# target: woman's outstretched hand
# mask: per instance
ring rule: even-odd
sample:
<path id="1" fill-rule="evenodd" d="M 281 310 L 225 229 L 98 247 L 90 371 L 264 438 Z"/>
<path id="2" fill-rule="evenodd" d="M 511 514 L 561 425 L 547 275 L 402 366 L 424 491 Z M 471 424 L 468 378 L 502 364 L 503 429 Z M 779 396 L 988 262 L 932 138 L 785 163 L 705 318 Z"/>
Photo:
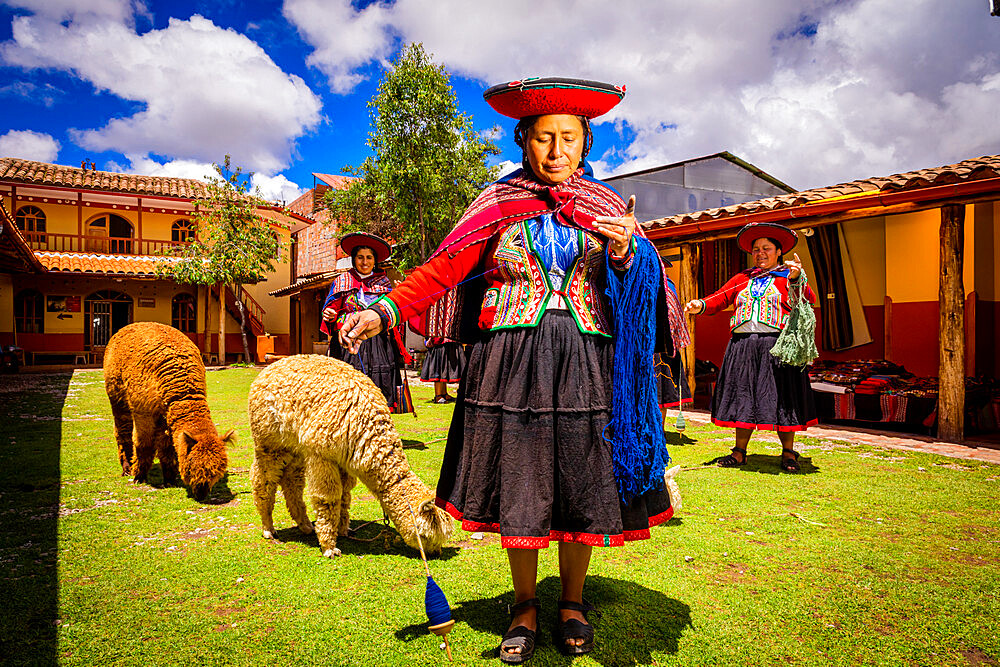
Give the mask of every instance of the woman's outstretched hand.
<path id="1" fill-rule="evenodd" d="M 701 313 L 704 307 L 702 301 L 698 299 L 694 299 L 686 303 L 684 307 L 684 314 L 697 314 Z"/>
<path id="2" fill-rule="evenodd" d="M 352 354 L 357 354 L 360 345 L 363 340 L 373 337 L 382 331 L 381 319 L 377 313 L 371 310 L 363 310 L 348 314 L 338 334 L 340 344 Z"/>
<path id="3" fill-rule="evenodd" d="M 788 277 L 789 280 L 797 280 L 801 274 L 802 268 L 802 263 L 797 253 L 793 253 L 793 258 L 795 259 L 785 261 L 784 266 L 789 270 Z"/>
<path id="4" fill-rule="evenodd" d="M 609 239 L 609 248 L 614 256 L 623 257 L 628 253 L 630 241 L 635 231 L 637 222 L 634 214 L 635 196 L 631 195 L 625 212 L 622 217 L 604 216 L 596 216 L 594 223 L 594 228 Z"/>

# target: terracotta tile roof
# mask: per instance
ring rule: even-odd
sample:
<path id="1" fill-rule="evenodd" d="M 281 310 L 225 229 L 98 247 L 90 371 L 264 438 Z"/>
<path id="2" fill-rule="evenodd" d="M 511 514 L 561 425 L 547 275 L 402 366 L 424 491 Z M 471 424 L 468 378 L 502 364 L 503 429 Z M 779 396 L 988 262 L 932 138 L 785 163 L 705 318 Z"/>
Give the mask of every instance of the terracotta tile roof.
<path id="1" fill-rule="evenodd" d="M 108 275 L 122 275 L 146 277 L 157 277 L 156 264 L 165 261 L 174 261 L 175 258 L 169 258 L 154 256 L 122 255 L 111 255 L 90 253 L 35 251 L 35 255 L 48 270 L 56 272 L 85 273 Z"/>
<path id="2" fill-rule="evenodd" d="M 36 257 L 6 207 L 2 199 L 0 199 L 0 271 L 18 271 L 44 273 L 45 269 Z"/>
<path id="3" fill-rule="evenodd" d="M 300 278 L 292 284 L 282 288 L 269 292 L 270 295 L 275 297 L 286 296 L 292 296 L 300 292 L 305 289 L 317 289 L 327 287 L 337 275 L 338 275 L 350 269 L 337 269 L 335 270 L 323 272 Z"/>
<path id="4" fill-rule="evenodd" d="M 200 180 L 179 178 L 116 173 L 65 166 L 8 157 L 0 158 L 0 180 L 5 180 L 28 184 L 56 186 L 91 190 L 174 197 L 188 199 L 194 199 L 205 196 L 205 184 Z"/>
<path id="5" fill-rule="evenodd" d="M 313 175 L 316 179 L 335 189 L 342 189 L 348 186 L 352 181 L 357 180 L 357 177 L 319 173 L 314 172 Z"/>
<path id="6" fill-rule="evenodd" d="M 716 220 L 793 207 L 878 192 L 898 192 L 1000 177 L 1000 154 L 965 160 L 952 165 L 901 173 L 885 177 L 874 177 L 747 202 L 730 206 L 674 215 L 642 223 L 646 229 L 653 230 L 678 225 Z"/>

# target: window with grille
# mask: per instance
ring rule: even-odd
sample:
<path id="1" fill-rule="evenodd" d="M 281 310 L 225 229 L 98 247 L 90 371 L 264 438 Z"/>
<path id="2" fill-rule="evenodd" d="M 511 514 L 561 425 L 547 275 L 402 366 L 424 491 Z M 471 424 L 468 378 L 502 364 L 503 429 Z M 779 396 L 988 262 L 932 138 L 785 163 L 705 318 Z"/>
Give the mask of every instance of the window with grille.
<path id="1" fill-rule="evenodd" d="M 19 333 L 44 333 L 44 300 L 42 294 L 36 290 L 27 289 L 19 292 L 14 299 L 14 308 L 15 330 Z"/>
<path id="2" fill-rule="evenodd" d="M 195 229 L 194 222 L 186 219 L 179 219 L 172 223 L 171 234 L 171 241 L 179 243 L 193 241 L 195 236 Z"/>
<path id="3" fill-rule="evenodd" d="M 184 293 L 176 295 L 173 299 L 172 304 L 172 319 L 171 323 L 174 328 L 186 333 L 195 333 L 196 309 L 196 304 L 194 295 Z"/>
<path id="4" fill-rule="evenodd" d="M 17 226 L 24 234 L 29 246 L 35 249 L 45 249 L 46 218 L 45 214 L 38 206 L 28 206 L 24 206 L 17 210 L 15 220 Z"/>

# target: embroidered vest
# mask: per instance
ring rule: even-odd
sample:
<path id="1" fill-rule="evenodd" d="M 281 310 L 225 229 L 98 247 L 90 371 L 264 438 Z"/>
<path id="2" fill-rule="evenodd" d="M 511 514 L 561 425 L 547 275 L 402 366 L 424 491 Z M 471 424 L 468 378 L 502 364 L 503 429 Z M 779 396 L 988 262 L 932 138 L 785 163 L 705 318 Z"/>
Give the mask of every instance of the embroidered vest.
<path id="1" fill-rule="evenodd" d="M 522 221 L 511 225 L 501 233 L 492 257 L 498 268 L 483 298 L 481 324 L 486 329 L 493 330 L 537 325 L 544 313 L 549 300 L 556 294 L 562 295 L 581 332 L 611 336 L 599 282 L 603 283 L 604 247 L 596 237 L 581 230 L 576 230 L 580 252 L 562 280 L 562 289 L 553 285 L 553 281 L 535 250 L 528 221 Z"/>
<path id="2" fill-rule="evenodd" d="M 736 295 L 733 314 L 730 321 L 730 331 L 748 322 L 755 321 L 779 329 L 783 329 L 787 321 L 788 315 L 782 311 L 781 303 L 783 296 L 775 284 L 774 276 L 767 276 L 766 279 L 750 279 L 746 286 Z"/>

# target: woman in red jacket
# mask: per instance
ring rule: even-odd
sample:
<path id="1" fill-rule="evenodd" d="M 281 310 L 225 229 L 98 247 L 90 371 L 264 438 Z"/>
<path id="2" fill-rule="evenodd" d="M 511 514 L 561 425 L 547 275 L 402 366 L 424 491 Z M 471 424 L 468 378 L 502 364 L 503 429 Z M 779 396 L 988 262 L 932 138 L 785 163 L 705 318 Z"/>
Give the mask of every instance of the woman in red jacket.
<path id="1" fill-rule="evenodd" d="M 712 402 L 712 422 L 720 426 L 735 427 L 735 446 L 730 454 L 716 460 L 717 465 L 724 467 L 743 466 L 746 462 L 746 448 L 754 429 L 776 430 L 783 448 L 780 466 L 786 473 L 799 471 L 798 453 L 794 451 L 794 433 L 817 423 L 814 401 L 806 369 L 783 364 L 770 354 L 780 332 L 786 325 L 791 308 L 788 297 L 789 287 L 797 288 L 802 277 L 802 265 L 796 253 L 790 261 L 783 261 L 784 257 L 797 243 L 797 234 L 791 229 L 777 223 L 752 223 L 745 226 L 736 237 L 739 247 L 752 255 L 754 266 L 737 274 L 718 291 L 702 299 L 691 300 L 685 306 L 685 313 L 713 314 L 731 305 L 735 308 L 730 321 L 731 337 L 720 369 Z M 804 296 L 813 305 L 816 301 L 815 294 L 805 285 Z"/>

